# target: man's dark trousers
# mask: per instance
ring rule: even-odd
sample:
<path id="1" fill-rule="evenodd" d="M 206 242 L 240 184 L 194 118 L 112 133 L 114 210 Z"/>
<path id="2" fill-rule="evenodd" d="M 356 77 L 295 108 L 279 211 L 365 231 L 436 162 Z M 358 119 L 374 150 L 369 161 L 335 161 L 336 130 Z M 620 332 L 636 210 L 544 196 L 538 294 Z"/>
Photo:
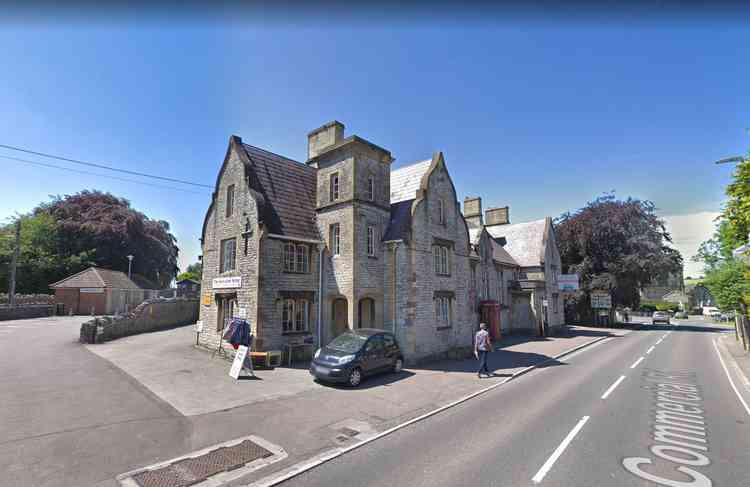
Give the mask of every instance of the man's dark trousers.
<path id="1" fill-rule="evenodd" d="M 478 375 L 484 373 L 487 375 L 490 375 L 490 371 L 488 369 L 487 365 L 488 351 L 478 350 L 479 358 L 479 366 Z"/>

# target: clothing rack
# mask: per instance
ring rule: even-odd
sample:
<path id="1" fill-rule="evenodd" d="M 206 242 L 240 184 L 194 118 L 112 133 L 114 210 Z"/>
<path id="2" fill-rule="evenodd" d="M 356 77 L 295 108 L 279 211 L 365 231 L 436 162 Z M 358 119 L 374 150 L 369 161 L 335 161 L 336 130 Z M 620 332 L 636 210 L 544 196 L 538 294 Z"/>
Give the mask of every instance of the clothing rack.
<path id="1" fill-rule="evenodd" d="M 219 334 L 219 341 L 217 347 L 212 354 L 211 358 L 218 354 L 223 357 L 229 359 L 229 355 L 226 350 L 223 346 L 224 341 L 224 335 L 229 325 L 233 320 L 238 319 L 245 319 L 238 316 L 233 316 L 225 319 L 221 330 Z"/>

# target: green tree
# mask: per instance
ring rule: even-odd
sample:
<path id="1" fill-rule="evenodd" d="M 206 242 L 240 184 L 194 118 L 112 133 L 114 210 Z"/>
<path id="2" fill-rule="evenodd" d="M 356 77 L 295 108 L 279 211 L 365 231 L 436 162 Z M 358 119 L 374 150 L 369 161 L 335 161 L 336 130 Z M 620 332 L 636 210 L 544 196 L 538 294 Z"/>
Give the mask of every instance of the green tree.
<path id="1" fill-rule="evenodd" d="M 176 274 L 178 250 L 174 236 L 169 232 L 169 225 L 166 221 L 152 220 L 132 208 L 127 200 L 97 191 L 83 191 L 77 194 L 54 198 L 49 202 L 42 203 L 29 214 L 21 216 L 21 249 L 18 267 L 17 289 L 19 293 L 48 293 L 50 284 L 92 265 L 128 272 L 128 262 L 125 256 L 131 254 L 135 256 L 132 272 L 144 276 L 162 287 L 166 287 Z M 13 223 L 0 227 L 0 292 L 7 292 L 9 267 L 13 249 Z"/>
<path id="2" fill-rule="evenodd" d="M 708 288 L 720 309 L 727 310 L 736 310 L 741 308 L 741 304 L 750 294 L 750 281 L 748 278 L 748 265 L 736 259 L 732 259 L 725 262 L 720 266 L 708 272 L 704 280 L 704 285 Z"/>
<path id="3" fill-rule="evenodd" d="M 186 270 L 177 276 L 177 281 L 185 279 L 191 279 L 201 283 L 202 275 L 202 262 L 198 262 L 188 266 Z"/>
<path id="4" fill-rule="evenodd" d="M 618 200 L 612 195 L 606 195 L 596 199 L 574 213 L 565 213 L 555 221 L 555 230 L 563 266 L 569 272 L 578 274 L 584 296 L 580 310 L 587 313 L 590 291 L 598 289 L 609 290 L 612 295 L 614 305 L 637 307 L 640 299 L 640 289 L 657 278 L 666 274 L 680 271 L 683 262 L 679 252 L 669 246 L 671 238 L 665 227 L 664 222 L 656 216 L 653 202 L 634 199 Z"/>

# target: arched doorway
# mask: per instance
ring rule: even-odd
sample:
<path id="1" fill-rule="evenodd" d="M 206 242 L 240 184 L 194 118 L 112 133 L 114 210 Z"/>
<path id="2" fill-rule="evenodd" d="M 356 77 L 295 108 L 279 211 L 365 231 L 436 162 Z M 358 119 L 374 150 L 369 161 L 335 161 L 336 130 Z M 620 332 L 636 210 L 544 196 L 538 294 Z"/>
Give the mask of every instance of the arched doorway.
<path id="1" fill-rule="evenodd" d="M 371 298 L 363 298 L 359 301 L 358 312 L 358 328 L 375 328 L 375 301 Z"/>
<path id="2" fill-rule="evenodd" d="M 348 321 L 348 304 L 346 298 L 338 298 L 333 300 L 332 305 L 332 334 L 331 338 L 334 338 L 344 332 L 349 328 Z"/>

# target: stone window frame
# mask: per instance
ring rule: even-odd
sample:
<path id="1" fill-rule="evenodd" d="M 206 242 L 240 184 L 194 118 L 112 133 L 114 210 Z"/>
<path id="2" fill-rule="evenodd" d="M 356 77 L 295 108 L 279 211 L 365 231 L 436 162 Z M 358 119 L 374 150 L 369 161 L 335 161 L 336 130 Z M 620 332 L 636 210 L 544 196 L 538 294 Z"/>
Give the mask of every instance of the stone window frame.
<path id="1" fill-rule="evenodd" d="M 367 225 L 366 230 L 366 245 L 367 255 L 370 257 L 374 257 L 376 254 L 376 230 L 374 225 Z"/>
<path id="2" fill-rule="evenodd" d="M 375 200 L 375 179 L 373 176 L 369 176 L 367 184 L 368 184 L 367 189 L 367 198 L 370 202 Z"/>
<path id="3" fill-rule="evenodd" d="M 433 265 L 435 273 L 442 276 L 450 276 L 451 264 L 452 259 L 450 249 L 447 245 L 433 245 Z"/>
<path id="4" fill-rule="evenodd" d="M 220 274 L 225 272 L 232 271 L 236 269 L 236 237 L 231 238 L 223 239 L 220 244 Z M 227 246 L 231 243 L 232 245 L 231 251 L 228 255 L 228 250 Z M 231 255 L 231 262 L 227 262 L 227 258 Z"/>
<path id="5" fill-rule="evenodd" d="M 553 311 L 555 314 L 559 313 L 559 295 L 558 293 L 554 293 L 552 294 L 553 306 Z"/>
<path id="6" fill-rule="evenodd" d="M 339 200 L 340 196 L 340 178 L 338 170 L 337 171 L 330 174 L 329 179 L 329 198 L 330 202 L 334 202 Z"/>
<path id="7" fill-rule="evenodd" d="M 232 217 L 234 211 L 235 195 L 235 184 L 229 184 L 226 189 L 226 202 L 225 217 L 228 218 Z"/>
<path id="8" fill-rule="evenodd" d="M 445 214 L 445 204 L 442 198 L 437 199 L 438 207 L 438 223 L 442 225 L 445 225 L 446 221 Z"/>
<path id="9" fill-rule="evenodd" d="M 434 297 L 435 309 L 435 316 L 438 328 L 446 328 L 452 326 L 453 302 L 452 295 L 448 293 L 442 293 L 436 292 Z"/>
<path id="10" fill-rule="evenodd" d="M 304 333 L 309 331 L 310 327 L 310 306 L 311 300 L 304 298 L 285 297 L 282 302 L 281 324 L 282 328 L 282 334 Z"/>
<path id="11" fill-rule="evenodd" d="M 310 261 L 309 246 L 305 244 L 296 244 L 292 242 L 285 242 L 283 246 L 282 257 L 282 268 L 285 273 L 301 273 L 306 274 L 310 272 Z"/>
<path id="12" fill-rule="evenodd" d="M 476 290 L 477 288 L 477 281 L 476 283 L 477 275 L 477 265 L 475 264 L 470 264 L 470 289 Z"/>
<path id="13" fill-rule="evenodd" d="M 340 223 L 334 223 L 329 225 L 329 248 L 332 255 L 336 256 L 340 255 Z"/>

